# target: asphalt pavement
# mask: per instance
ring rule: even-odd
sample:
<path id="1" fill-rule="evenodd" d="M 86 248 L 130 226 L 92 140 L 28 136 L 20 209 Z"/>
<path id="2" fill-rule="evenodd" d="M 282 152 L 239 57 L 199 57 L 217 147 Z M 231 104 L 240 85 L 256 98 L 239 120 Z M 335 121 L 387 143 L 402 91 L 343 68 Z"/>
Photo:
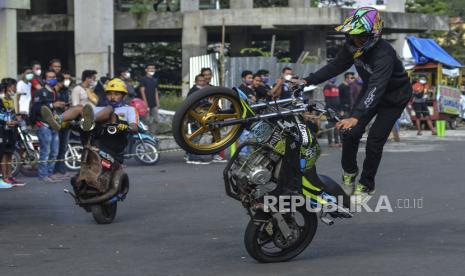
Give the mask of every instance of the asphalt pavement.
<path id="1" fill-rule="evenodd" d="M 166 153 L 155 167 L 144 167 L 129 161 L 126 170 L 130 176 L 131 188 L 127 200 L 118 205 L 117 219 L 110 225 L 97 225 L 89 214 L 74 204 L 71 198 L 62 192 L 64 188 L 70 188 L 69 183 L 41 183 L 31 178 L 23 178 L 29 185 L 12 190 L 0 190 L 0 275 L 242 275 L 463 275 L 465 271 L 465 202 L 463 198 L 465 194 L 465 132 L 461 131 L 444 138 L 432 137 L 428 134 L 418 138 L 410 133 L 404 136 L 402 142 L 387 144 L 377 179 L 377 196 L 370 201 L 370 207 L 376 206 L 379 196 L 387 196 L 393 212 L 359 213 L 353 219 L 339 220 L 331 227 L 320 223 L 314 241 L 299 257 L 286 263 L 260 264 L 248 256 L 242 241 L 248 218 L 240 203 L 225 196 L 222 178 L 223 164 L 185 165 L 182 152 Z M 322 156 L 317 164 L 319 172 L 340 179 L 340 149 L 329 149 L 324 146 Z"/>

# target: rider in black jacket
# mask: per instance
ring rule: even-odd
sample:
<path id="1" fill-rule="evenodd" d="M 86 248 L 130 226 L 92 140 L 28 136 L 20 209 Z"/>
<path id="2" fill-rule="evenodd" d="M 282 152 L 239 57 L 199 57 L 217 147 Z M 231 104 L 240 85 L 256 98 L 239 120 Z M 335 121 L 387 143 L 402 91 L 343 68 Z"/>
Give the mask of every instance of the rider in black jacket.
<path id="1" fill-rule="evenodd" d="M 363 82 L 363 87 L 350 116 L 337 124 L 338 128 L 351 130 L 344 135 L 342 158 L 343 176 L 343 183 L 346 191 L 355 195 L 355 203 L 364 203 L 375 190 L 375 176 L 380 163 L 383 149 L 392 128 L 404 109 L 412 95 L 409 79 L 401 61 L 392 46 L 381 38 L 382 24 L 379 12 L 373 8 L 364 7 L 355 10 L 349 18 L 340 26 L 335 29 L 346 34 L 346 42 L 334 60 L 318 71 L 308 76 L 305 80 L 308 84 L 318 84 L 342 73 L 354 65 Z M 359 183 L 355 185 L 358 172 L 357 162 L 356 158 L 360 140 L 367 125 L 375 115 L 375 120 L 369 131 L 366 148 L 366 157 Z"/>

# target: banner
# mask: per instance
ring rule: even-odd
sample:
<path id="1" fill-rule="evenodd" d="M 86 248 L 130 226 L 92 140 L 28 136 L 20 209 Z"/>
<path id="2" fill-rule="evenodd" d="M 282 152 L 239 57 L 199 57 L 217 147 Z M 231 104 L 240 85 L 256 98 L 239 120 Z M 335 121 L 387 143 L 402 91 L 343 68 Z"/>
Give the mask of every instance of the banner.
<path id="1" fill-rule="evenodd" d="M 439 112 L 454 115 L 459 115 L 460 113 L 460 109 L 461 91 L 457 88 L 450 87 L 446 86 L 440 86 L 442 85 L 438 86 L 438 92 L 437 96 L 438 100 Z"/>

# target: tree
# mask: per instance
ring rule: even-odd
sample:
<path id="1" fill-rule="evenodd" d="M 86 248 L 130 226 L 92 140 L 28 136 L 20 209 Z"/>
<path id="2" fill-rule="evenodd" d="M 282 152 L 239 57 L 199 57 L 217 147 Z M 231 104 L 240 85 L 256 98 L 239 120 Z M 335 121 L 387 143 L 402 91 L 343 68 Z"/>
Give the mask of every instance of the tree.
<path id="1" fill-rule="evenodd" d="M 424 37 L 434 38 L 445 50 L 459 60 L 463 64 L 465 64 L 465 30 L 464 32 L 465 6 L 462 0 L 408 0 L 406 3 L 406 8 L 407 12 L 418 13 L 425 13 L 451 16 L 451 27 L 449 31 L 437 32 L 429 32 L 422 35 Z"/>
<path id="2" fill-rule="evenodd" d="M 351 7 L 357 1 L 353 0 L 312 0 L 312 6 L 316 7 L 327 6 L 346 7 Z"/>

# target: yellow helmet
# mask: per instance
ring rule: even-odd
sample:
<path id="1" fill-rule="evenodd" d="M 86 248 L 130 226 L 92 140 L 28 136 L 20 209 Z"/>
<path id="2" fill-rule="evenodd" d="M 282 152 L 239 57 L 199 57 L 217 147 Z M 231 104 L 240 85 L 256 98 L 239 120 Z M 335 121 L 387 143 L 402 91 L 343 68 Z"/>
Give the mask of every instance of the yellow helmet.
<path id="1" fill-rule="evenodd" d="M 105 92 L 120 92 L 126 94 L 128 94 L 128 91 L 125 82 L 118 78 L 114 78 L 107 83 L 105 90 Z"/>

